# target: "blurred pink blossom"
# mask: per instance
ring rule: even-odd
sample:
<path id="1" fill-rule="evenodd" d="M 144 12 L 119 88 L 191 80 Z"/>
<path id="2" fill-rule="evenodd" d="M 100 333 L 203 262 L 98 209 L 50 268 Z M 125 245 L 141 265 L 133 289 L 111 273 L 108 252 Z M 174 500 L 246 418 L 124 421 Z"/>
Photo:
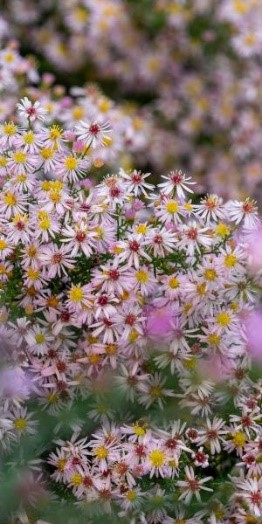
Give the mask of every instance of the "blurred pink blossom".
<path id="1" fill-rule="evenodd" d="M 246 332 L 248 345 L 247 346 L 248 351 L 254 360 L 262 362 L 262 310 L 258 310 L 251 313 L 247 318 L 245 322 Z"/>
<path id="2" fill-rule="evenodd" d="M 31 387 L 31 383 L 25 372 L 19 367 L 1 369 L 0 374 L 0 396 L 8 400 L 17 401 L 22 401 L 28 398 L 30 393 Z"/>
<path id="3" fill-rule="evenodd" d="M 249 237 L 248 243 L 249 255 L 250 255 L 249 260 L 249 266 L 252 271 L 255 272 L 262 270 L 262 227 L 260 227 L 254 231 Z"/>
<path id="4" fill-rule="evenodd" d="M 146 334 L 147 338 L 155 339 L 159 339 L 168 337 L 172 333 L 173 327 L 174 313 L 173 309 L 167 306 L 159 307 L 155 307 L 151 306 L 146 313 L 147 313 Z"/>

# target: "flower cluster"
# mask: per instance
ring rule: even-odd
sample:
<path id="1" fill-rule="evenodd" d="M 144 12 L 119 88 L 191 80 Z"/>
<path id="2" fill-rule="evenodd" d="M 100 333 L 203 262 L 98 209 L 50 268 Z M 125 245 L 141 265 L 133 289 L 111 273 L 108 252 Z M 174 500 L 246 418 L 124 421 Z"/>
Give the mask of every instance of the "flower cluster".
<path id="1" fill-rule="evenodd" d="M 32 45 L 57 69 L 76 75 L 80 72 L 86 79 L 86 69 L 90 69 L 90 76 L 109 86 L 113 97 L 118 98 L 121 91 L 143 106 L 142 127 L 152 127 L 149 140 L 142 141 L 143 154 L 136 156 L 133 166 L 144 168 L 142 162 L 152 165 L 158 173 L 171 169 L 174 163 L 193 172 L 205 186 L 227 198 L 243 198 L 243 193 L 256 194 L 260 184 L 261 160 L 261 71 L 259 58 L 262 47 L 261 31 L 262 9 L 260 0 L 194 0 L 145 0 L 138 2 L 123 0 L 55 0 L 33 2 L 29 0 L 10 0 L 1 13 L 3 26 L 10 22 L 9 32 L 22 41 L 34 52 Z M 227 184 L 227 172 L 231 173 L 231 184 Z M 133 136 L 132 126 L 128 135 Z"/>
<path id="2" fill-rule="evenodd" d="M 39 451 L 39 460 L 27 461 L 28 475 L 35 475 L 34 499 L 43 491 L 40 469 L 49 488 L 50 482 L 61 483 L 72 491 L 81 508 L 89 510 L 94 505 L 108 512 L 116 503 L 120 515 L 134 522 L 168 523 L 176 521 L 214 523 L 235 521 L 240 523 L 262 516 L 261 473 L 261 383 L 253 381 L 249 373 L 251 363 L 244 321 L 253 310 L 261 275 L 249 274 L 248 237 L 261 226 L 256 206 L 252 200 L 222 202 L 222 198 L 210 193 L 197 203 L 194 199 L 192 179 L 180 171 L 171 171 L 156 188 L 148 181 L 149 173 L 121 168 L 117 174 L 109 174 L 93 188 L 86 176 L 99 151 L 100 156 L 111 140 L 111 129 L 107 121 L 98 119 L 81 121 L 71 129 L 47 123 L 45 107 L 26 98 L 17 105 L 21 125 L 11 121 L 0 126 L 1 158 L 0 229 L 1 339 L 6 342 L 0 379 L 2 394 L 0 428 L 1 441 L 7 454 L 26 437 L 30 441 L 37 433 L 40 409 L 57 422 L 45 448 L 49 457 Z M 66 410 L 71 411 L 78 401 L 85 408 L 70 425 L 72 440 L 59 438 L 63 422 L 58 417 Z M 220 467 L 233 495 L 225 501 L 214 483 Z M 194 494 L 197 506 L 188 518 L 187 506 Z M 200 491 L 208 493 L 207 514 L 203 509 Z M 188 420 L 187 424 L 177 422 L 177 411 Z M 164 407 L 169 419 L 165 424 L 161 412 Z M 144 506 L 146 495 L 150 495 L 150 504 Z M 49 454 L 55 442 L 57 449 Z"/>

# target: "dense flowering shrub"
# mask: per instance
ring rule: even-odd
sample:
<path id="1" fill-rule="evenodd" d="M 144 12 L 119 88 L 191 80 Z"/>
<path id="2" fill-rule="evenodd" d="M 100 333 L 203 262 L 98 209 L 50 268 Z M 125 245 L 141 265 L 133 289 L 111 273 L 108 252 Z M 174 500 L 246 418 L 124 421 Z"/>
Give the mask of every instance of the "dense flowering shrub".
<path id="1" fill-rule="evenodd" d="M 245 325 L 253 310 L 261 274 L 249 272 L 250 256 L 247 247 L 249 235 L 260 227 L 256 206 L 252 200 L 222 202 L 222 198 L 210 193 L 197 203 L 194 199 L 192 180 L 180 171 L 171 171 L 155 188 L 149 181 L 149 173 L 121 168 L 117 174 L 109 174 L 94 187 L 87 176 L 98 151 L 102 151 L 111 139 L 111 129 L 107 121 L 94 118 L 80 122 L 69 130 L 45 121 L 46 109 L 24 98 L 18 106 L 20 123 L 6 122 L 0 128 L 1 165 L 0 219 L 1 338 L 3 343 L 0 385 L 2 391 L 0 429 L 5 476 L 12 478 L 20 497 L 18 507 L 10 509 L 19 522 L 61 522 L 48 512 L 52 504 L 69 499 L 79 513 L 76 522 L 102 522 L 104 518 L 117 522 L 214 524 L 258 522 L 262 515 L 261 464 L 261 381 L 253 377 Z M 6 521 L 11 518 L 7 508 L 2 512 Z"/>
<path id="2" fill-rule="evenodd" d="M 143 118 L 149 127 L 154 122 L 149 141 L 143 141 L 143 154 L 134 159 L 133 167 L 147 168 L 143 160 L 158 173 L 171 169 L 175 165 L 195 173 L 195 177 L 203 182 L 208 191 L 217 192 L 226 198 L 242 198 L 247 194 L 256 193 L 261 181 L 261 72 L 260 57 L 262 46 L 261 27 L 262 5 L 260 0 L 56 0 L 33 2 L 29 0 L 8 0 L 1 11 L 0 34 L 3 38 L 12 35 L 24 44 L 25 50 L 44 57 L 45 70 L 52 66 L 56 72 L 60 71 L 62 82 L 72 85 L 82 85 L 87 78 L 99 81 L 115 100 L 124 95 L 142 106 Z M 227 184 L 227 172 L 231 173 L 231 184 Z"/>

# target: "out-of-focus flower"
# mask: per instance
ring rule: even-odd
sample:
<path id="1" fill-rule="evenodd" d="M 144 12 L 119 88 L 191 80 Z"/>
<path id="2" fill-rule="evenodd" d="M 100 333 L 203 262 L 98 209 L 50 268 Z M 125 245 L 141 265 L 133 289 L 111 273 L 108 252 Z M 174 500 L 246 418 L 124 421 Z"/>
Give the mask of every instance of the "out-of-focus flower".
<path id="1" fill-rule="evenodd" d="M 245 325 L 247 337 L 247 348 L 252 358 L 257 361 L 262 362 L 262 310 L 257 310 L 250 313 L 247 317 L 245 321 Z"/>

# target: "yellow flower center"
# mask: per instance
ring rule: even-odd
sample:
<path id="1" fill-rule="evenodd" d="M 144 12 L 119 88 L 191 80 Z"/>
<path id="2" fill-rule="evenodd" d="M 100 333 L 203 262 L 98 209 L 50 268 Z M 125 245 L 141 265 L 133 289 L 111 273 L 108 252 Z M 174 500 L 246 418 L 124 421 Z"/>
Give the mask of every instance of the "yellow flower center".
<path id="1" fill-rule="evenodd" d="M 4 195 L 3 199 L 4 203 L 9 206 L 14 206 L 17 202 L 17 200 L 16 195 L 9 191 Z"/>
<path id="2" fill-rule="evenodd" d="M 11 136 L 15 134 L 17 130 L 17 128 L 14 123 L 10 122 L 9 123 L 5 123 L 3 126 L 3 131 L 5 135 Z"/>
<path id="3" fill-rule="evenodd" d="M 40 274 L 38 270 L 31 268 L 30 267 L 27 271 L 27 275 L 30 280 L 35 281 L 39 278 L 39 274 Z"/>
<path id="4" fill-rule="evenodd" d="M 45 341 L 45 335 L 42 333 L 37 333 L 35 336 L 35 340 L 37 344 L 43 344 Z"/>
<path id="5" fill-rule="evenodd" d="M 209 335 L 207 341 L 208 339 L 208 343 L 211 344 L 215 345 L 219 345 L 221 338 L 215 333 L 213 333 Z"/>
<path id="6" fill-rule="evenodd" d="M 25 182 L 27 179 L 27 175 L 25 174 L 21 174 L 17 176 L 16 179 L 17 182 Z"/>
<path id="7" fill-rule="evenodd" d="M 65 166 L 67 170 L 72 170 L 76 169 L 77 165 L 78 165 L 78 161 L 75 157 L 71 156 L 70 156 L 65 159 Z"/>
<path id="8" fill-rule="evenodd" d="M 204 278 L 205 276 L 206 280 L 211 281 L 215 280 L 217 276 L 217 274 L 215 270 L 213 269 L 206 269 L 204 273 Z"/>
<path id="9" fill-rule="evenodd" d="M 82 288 L 78 286 L 74 286 L 70 289 L 69 296 L 70 300 L 73 302 L 77 303 L 82 301 L 83 297 L 84 294 Z"/>
<path id="10" fill-rule="evenodd" d="M 240 431 L 236 431 L 233 437 L 233 441 L 235 446 L 237 447 L 241 447 L 245 445 L 246 441 L 246 437 L 244 433 Z"/>
<path id="11" fill-rule="evenodd" d="M 132 502 L 133 501 L 137 499 L 137 493 L 133 490 L 129 490 L 126 494 L 126 498 L 130 501 Z"/>
<path id="12" fill-rule="evenodd" d="M 75 106 L 72 113 L 73 117 L 75 120 L 79 120 L 83 118 L 84 116 L 84 108 L 80 106 Z"/>
<path id="13" fill-rule="evenodd" d="M 139 224 L 136 228 L 137 233 L 140 234 L 146 234 L 148 230 L 148 228 L 146 224 Z"/>
<path id="14" fill-rule="evenodd" d="M 223 223 L 221 223 L 216 226 L 215 231 L 217 235 L 223 237 L 229 235 L 230 231 L 230 227 Z"/>
<path id="15" fill-rule="evenodd" d="M 177 213 L 179 209 L 179 205 L 175 200 L 171 200 L 165 204 L 167 205 L 165 206 L 168 213 L 173 214 Z"/>
<path id="16" fill-rule="evenodd" d="M 171 289 L 175 289 L 179 287 L 180 286 L 179 281 L 175 276 L 174 276 L 169 279 L 168 284 Z"/>
<path id="17" fill-rule="evenodd" d="M 14 423 L 15 429 L 20 430 L 20 431 L 25 429 L 27 425 L 27 423 L 26 419 L 22 418 L 19 418 L 14 421 Z"/>
<path id="18" fill-rule="evenodd" d="M 118 349 L 118 345 L 116 344 L 107 344 L 106 349 L 105 347 L 106 351 L 106 354 L 109 355 L 113 355 L 117 354 Z"/>
<path id="19" fill-rule="evenodd" d="M 230 268 L 235 266 L 237 262 L 237 257 L 233 254 L 229 254 L 225 256 L 224 263 L 226 267 Z"/>
<path id="20" fill-rule="evenodd" d="M 137 340 L 139 335 L 137 331 L 134 329 L 132 329 L 129 334 L 128 339 L 130 343 L 135 343 Z"/>
<path id="21" fill-rule="evenodd" d="M 16 163 L 21 164 L 25 163 L 27 159 L 27 154 L 21 151 L 16 151 L 18 152 L 13 153 L 13 159 Z"/>
<path id="22" fill-rule="evenodd" d="M 6 249 L 7 245 L 7 243 L 4 239 L 0 239 L 0 251 L 1 251 L 5 249 Z"/>
<path id="23" fill-rule="evenodd" d="M 82 483 L 82 476 L 78 473 L 74 473 L 71 478 L 71 482 L 75 487 L 76 485 L 76 487 L 81 485 Z"/>
<path id="24" fill-rule="evenodd" d="M 235 11 L 239 14 L 246 14 L 249 10 L 248 3 L 245 1 L 247 0 L 233 0 L 233 6 Z"/>
<path id="25" fill-rule="evenodd" d="M 5 157 L 0 157 L 0 167 L 6 167 L 7 163 L 7 158 Z"/>
<path id="26" fill-rule="evenodd" d="M 51 221 L 49 217 L 47 212 L 43 211 L 40 211 L 38 214 L 38 220 L 39 218 L 38 224 L 39 228 L 43 230 L 45 230 L 49 229 L 51 225 Z"/>
<path id="27" fill-rule="evenodd" d="M 55 203 L 57 203 L 61 201 L 61 194 L 57 191 L 51 191 L 49 197 L 50 195 L 50 200 Z"/>
<path id="28" fill-rule="evenodd" d="M 100 446 L 95 449 L 95 456 L 100 460 L 105 459 L 108 455 L 108 451 L 104 446 Z"/>
<path id="29" fill-rule="evenodd" d="M 54 149 L 52 148 L 44 148 L 40 150 L 40 154 L 44 160 L 46 160 L 51 159 L 54 155 Z"/>
<path id="30" fill-rule="evenodd" d="M 140 283 L 146 284 L 148 282 L 149 278 L 148 272 L 144 270 L 140 270 L 138 271 L 137 271 L 135 276 L 136 276 L 137 281 Z"/>
<path id="31" fill-rule="evenodd" d="M 151 463 L 154 467 L 158 467 L 158 468 L 164 465 L 165 461 L 165 457 L 166 459 L 164 452 L 158 449 L 154 449 L 156 450 L 152 450 L 149 454 L 149 459 Z"/>
<path id="32" fill-rule="evenodd" d="M 146 433 L 144 428 L 139 425 L 133 425 L 133 426 L 134 433 L 138 436 L 139 436 L 143 437 L 145 434 Z"/>
<path id="33" fill-rule="evenodd" d="M 58 397 L 57 393 L 53 392 L 51 393 L 47 396 L 47 399 L 50 404 L 54 404 L 57 403 L 58 399 Z"/>
<path id="34" fill-rule="evenodd" d="M 221 326 L 228 326 L 230 324 L 231 320 L 231 318 L 229 314 L 225 312 L 220 312 L 216 317 L 217 323 Z"/>
<path id="35" fill-rule="evenodd" d="M 34 246 L 30 246 L 29 248 L 28 246 L 27 253 L 30 258 L 34 258 L 36 256 L 37 252 L 37 248 Z"/>
<path id="36" fill-rule="evenodd" d="M 35 137 L 33 132 L 31 131 L 27 131 L 29 132 L 26 132 L 23 136 L 24 143 L 30 145 L 34 143 Z"/>
<path id="37" fill-rule="evenodd" d="M 151 397 L 156 398 L 157 398 L 161 397 L 162 393 L 162 388 L 159 386 L 152 386 L 150 389 L 150 393 Z"/>
<path id="38" fill-rule="evenodd" d="M 60 127 L 56 125 L 54 125 L 50 128 L 49 135 L 50 139 L 55 141 L 56 140 L 60 138 L 61 138 L 62 134 L 62 129 L 58 128 Z"/>
<path id="39" fill-rule="evenodd" d="M 65 459 L 58 459 L 57 464 L 56 466 L 59 471 L 64 471 L 65 467 L 67 463 L 67 460 Z"/>
<path id="40" fill-rule="evenodd" d="M 206 292 L 206 285 L 207 284 L 203 283 L 196 286 L 198 287 L 196 288 L 198 293 L 200 296 L 204 296 Z"/>

